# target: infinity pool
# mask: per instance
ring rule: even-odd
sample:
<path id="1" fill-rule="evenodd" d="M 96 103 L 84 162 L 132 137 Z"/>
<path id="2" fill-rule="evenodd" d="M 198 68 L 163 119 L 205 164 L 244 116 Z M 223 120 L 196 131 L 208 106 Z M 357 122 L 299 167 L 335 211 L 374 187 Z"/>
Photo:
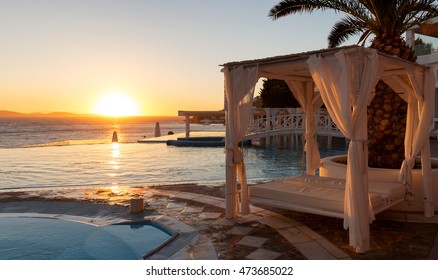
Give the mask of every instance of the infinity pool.
<path id="1" fill-rule="evenodd" d="M 171 233 L 154 222 L 144 221 L 126 224 L 114 224 L 106 226 L 98 226 L 86 223 L 45 217 L 0 217 L 0 259 L 7 260 L 123 260 L 141 259 L 146 254 L 150 252 L 171 238 Z"/>

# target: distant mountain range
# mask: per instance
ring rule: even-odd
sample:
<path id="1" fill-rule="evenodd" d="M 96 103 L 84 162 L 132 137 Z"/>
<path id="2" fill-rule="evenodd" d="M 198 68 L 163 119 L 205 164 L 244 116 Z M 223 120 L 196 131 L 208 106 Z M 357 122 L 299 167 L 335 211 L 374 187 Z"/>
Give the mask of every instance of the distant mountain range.
<path id="1" fill-rule="evenodd" d="M 12 111 L 2 110 L 0 110 L 0 117 L 25 117 L 40 116 L 55 117 L 59 117 L 78 116 L 91 116 L 89 115 L 77 114 L 66 112 L 62 112 L 42 113 L 28 113 L 30 114 L 16 112 Z"/>
<path id="2" fill-rule="evenodd" d="M 23 113 L 5 110 L 0 110 L 0 118 L 15 117 L 17 118 L 22 117 L 44 117 L 51 118 L 49 117 L 58 118 L 66 118 L 70 117 L 81 118 L 87 117 L 100 118 L 112 118 L 121 119 L 128 118 L 126 119 L 137 118 L 141 118 L 142 120 L 155 121 L 155 120 L 160 121 L 168 120 L 169 121 L 181 121 L 184 117 L 176 116 L 154 116 L 120 117 L 108 117 L 103 115 L 95 114 L 78 114 L 66 112 L 39 113 Z"/>

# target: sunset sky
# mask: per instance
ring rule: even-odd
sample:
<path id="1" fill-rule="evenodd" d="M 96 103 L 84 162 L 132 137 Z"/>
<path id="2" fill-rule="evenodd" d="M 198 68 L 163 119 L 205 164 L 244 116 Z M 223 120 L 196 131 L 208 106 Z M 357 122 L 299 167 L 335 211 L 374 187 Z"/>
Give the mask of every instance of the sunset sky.
<path id="1" fill-rule="evenodd" d="M 331 12 L 317 13 L 309 15 L 296 15 L 273 21 L 267 16 L 270 9 L 279 0 L 185 0 L 123 0 L 0 0 L 0 110 L 18 111 L 23 113 L 60 111 L 78 113 L 96 113 L 110 94 L 119 96 L 113 100 L 140 115 L 175 116 L 179 110 L 219 110 L 223 108 L 223 76 L 219 65 L 228 62 L 295 53 L 325 48 L 327 44 L 327 36 L 332 26 L 342 15 Z M 346 44 L 357 43 L 355 38 Z"/>

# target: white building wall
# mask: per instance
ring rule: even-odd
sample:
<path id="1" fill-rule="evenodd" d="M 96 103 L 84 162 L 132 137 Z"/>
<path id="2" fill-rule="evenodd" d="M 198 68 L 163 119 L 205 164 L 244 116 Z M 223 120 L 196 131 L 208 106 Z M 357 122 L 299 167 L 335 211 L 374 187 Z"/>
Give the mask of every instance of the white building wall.
<path id="1" fill-rule="evenodd" d="M 434 72 L 437 79 L 436 88 L 435 102 L 434 111 L 434 117 L 433 122 L 431 125 L 431 132 L 434 133 L 438 133 L 438 53 L 432 53 L 432 54 L 420 56 L 416 59 L 419 64 L 430 66 L 434 69 Z"/>
<path id="2" fill-rule="evenodd" d="M 436 134 L 438 139 L 438 52 L 434 52 L 427 55 L 418 56 L 417 61 L 420 64 L 430 66 L 434 69 L 435 76 L 437 81 L 436 86 L 436 93 L 435 98 L 434 111 L 433 120 L 431 124 L 431 130 L 432 134 Z M 415 39 L 416 35 L 415 31 L 420 31 L 419 27 L 417 26 L 406 32 L 406 40 L 407 44 L 411 46 L 411 47 L 415 45 Z M 438 17 L 431 20 L 429 20 L 427 24 L 434 25 L 438 25 Z M 425 36 L 431 36 L 430 33 Z M 431 35 L 434 37 L 437 37 L 435 36 Z"/>

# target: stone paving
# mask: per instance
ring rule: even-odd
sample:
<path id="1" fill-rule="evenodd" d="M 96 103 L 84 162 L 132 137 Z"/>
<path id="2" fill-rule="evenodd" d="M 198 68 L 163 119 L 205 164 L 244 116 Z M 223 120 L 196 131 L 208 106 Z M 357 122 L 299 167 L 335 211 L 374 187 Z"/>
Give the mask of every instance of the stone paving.
<path id="1" fill-rule="evenodd" d="M 89 212 L 105 221 L 105 215 L 101 210 L 92 210 L 99 205 L 106 205 L 106 210 L 122 217 L 128 217 L 131 198 L 143 198 L 145 202 L 144 212 L 136 215 L 148 216 L 157 214 L 171 217 L 194 228 L 214 245 L 216 259 L 244 260 L 249 259 L 257 260 L 284 259 L 312 260 L 361 259 L 438 259 L 438 224 L 397 222 L 378 219 L 371 224 L 371 250 L 364 254 L 357 254 L 348 244 L 348 232 L 342 228 L 342 220 L 278 209 L 268 209 L 251 206 L 251 214 L 234 220 L 225 219 L 225 202 L 223 198 L 202 193 L 211 193 L 211 188 L 199 186 L 144 187 L 80 188 L 66 188 L 8 192 L 0 192 L 0 213 L 26 211 L 33 211 L 18 204 L 14 207 L 7 208 L 8 202 L 58 202 L 50 211 L 54 213 L 71 214 L 79 213 L 79 210 L 61 206 L 71 201 L 83 203 L 82 212 Z M 198 193 L 179 191 L 174 189 L 192 191 Z"/>

